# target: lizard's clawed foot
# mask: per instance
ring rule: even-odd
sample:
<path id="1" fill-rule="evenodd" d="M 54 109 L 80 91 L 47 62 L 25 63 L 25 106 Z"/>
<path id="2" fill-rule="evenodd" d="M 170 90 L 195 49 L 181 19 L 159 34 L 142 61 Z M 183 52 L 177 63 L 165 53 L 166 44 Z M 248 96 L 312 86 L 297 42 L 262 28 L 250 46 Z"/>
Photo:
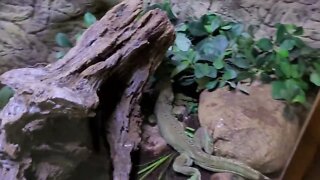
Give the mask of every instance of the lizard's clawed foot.
<path id="1" fill-rule="evenodd" d="M 205 151 L 206 153 L 211 154 L 212 154 L 214 150 L 213 141 L 211 134 L 209 133 L 207 128 L 203 127 L 199 127 L 195 133 L 194 137 L 194 141 L 197 146 Z"/>
<path id="2" fill-rule="evenodd" d="M 177 172 L 186 175 L 190 175 L 192 176 L 188 179 L 191 180 L 201 180 L 201 175 L 199 170 L 195 168 L 189 166 L 191 166 L 193 162 L 193 161 L 187 154 L 183 153 L 182 154 L 178 156 L 175 160 L 173 164 L 173 170 Z"/>

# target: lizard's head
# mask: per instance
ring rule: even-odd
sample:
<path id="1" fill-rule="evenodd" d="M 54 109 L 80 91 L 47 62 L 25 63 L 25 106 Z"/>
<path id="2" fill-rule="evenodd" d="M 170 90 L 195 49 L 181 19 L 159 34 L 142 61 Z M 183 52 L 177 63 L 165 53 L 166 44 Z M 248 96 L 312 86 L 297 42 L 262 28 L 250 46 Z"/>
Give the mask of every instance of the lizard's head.
<path id="1" fill-rule="evenodd" d="M 174 95 L 171 89 L 172 88 L 168 88 L 166 89 L 162 92 L 164 97 L 169 101 L 167 102 L 172 102 L 174 99 Z"/>
<path id="2" fill-rule="evenodd" d="M 174 98 L 174 92 L 173 94 L 171 86 L 169 86 L 164 88 L 163 88 L 160 93 L 159 95 L 160 101 L 162 101 L 166 103 L 170 103 L 171 104 L 173 102 Z"/>

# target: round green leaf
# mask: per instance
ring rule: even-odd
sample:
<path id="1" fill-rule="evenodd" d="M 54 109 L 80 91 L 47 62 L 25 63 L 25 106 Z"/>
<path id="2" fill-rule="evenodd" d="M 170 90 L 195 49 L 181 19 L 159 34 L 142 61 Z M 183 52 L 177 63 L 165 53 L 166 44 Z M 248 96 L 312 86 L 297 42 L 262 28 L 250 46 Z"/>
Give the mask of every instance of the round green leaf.
<path id="1" fill-rule="evenodd" d="M 220 29 L 224 30 L 228 30 L 232 28 L 232 25 L 226 25 L 220 28 Z"/>
<path id="2" fill-rule="evenodd" d="M 169 0 L 165 0 L 163 4 L 162 3 L 163 8 L 162 9 L 166 12 L 169 19 L 171 20 L 175 20 L 177 18 L 175 13 L 172 11 L 171 4 Z"/>
<path id="3" fill-rule="evenodd" d="M 235 70 L 231 69 L 227 69 L 224 73 L 222 77 L 222 79 L 227 80 L 233 79 L 237 77 L 237 72 Z"/>
<path id="4" fill-rule="evenodd" d="M 186 31 L 188 27 L 185 23 L 182 23 L 178 25 L 177 26 L 175 29 L 176 32 L 185 32 Z"/>
<path id="5" fill-rule="evenodd" d="M 208 33 L 204 27 L 204 26 L 201 22 L 197 21 L 194 21 L 188 24 L 188 29 L 191 34 L 191 35 L 196 36 L 203 36 L 208 35 Z"/>
<path id="6" fill-rule="evenodd" d="M 287 36 L 287 31 L 285 25 L 281 24 L 276 24 L 277 31 L 276 32 L 276 41 L 277 43 L 281 43 Z"/>
<path id="7" fill-rule="evenodd" d="M 199 91 L 207 87 L 205 86 L 210 82 L 210 78 L 204 77 L 202 78 L 200 78 L 196 79 L 197 85 L 198 83 L 197 91 Z"/>
<path id="8" fill-rule="evenodd" d="M 60 51 L 56 53 L 56 59 L 60 59 L 64 57 L 65 53 L 66 52 Z"/>
<path id="9" fill-rule="evenodd" d="M 245 48 L 251 48 L 253 43 L 254 43 L 253 39 L 250 35 L 246 33 L 242 33 L 241 36 L 238 37 L 237 43 L 238 47 Z"/>
<path id="10" fill-rule="evenodd" d="M 221 58 L 216 59 L 213 63 L 214 67 L 217 69 L 222 69 L 224 66 L 224 60 Z"/>
<path id="11" fill-rule="evenodd" d="M 300 67 L 296 64 L 293 64 L 292 66 L 291 64 L 291 77 L 294 78 L 299 78 L 304 74 L 300 73 L 299 68 Z"/>
<path id="12" fill-rule="evenodd" d="M 189 60 L 189 55 L 188 53 L 190 52 L 184 51 L 180 51 L 179 48 L 178 50 L 176 46 L 173 47 L 177 49 L 171 52 L 173 55 L 172 59 L 171 57 L 172 60 L 177 62 L 180 63 L 180 61 Z"/>
<path id="13" fill-rule="evenodd" d="M 286 89 L 296 90 L 294 91 L 299 90 L 301 89 L 299 85 L 299 82 L 293 79 L 288 79 L 285 81 Z"/>
<path id="14" fill-rule="evenodd" d="M 255 75 L 255 73 L 247 71 L 242 71 L 244 72 L 239 72 L 239 74 L 237 76 L 237 81 L 240 81 L 248 79 L 253 79 L 253 78 Z"/>
<path id="15" fill-rule="evenodd" d="M 299 36 L 300 36 L 304 34 L 304 30 L 303 27 L 297 27 L 294 33 L 292 34 Z"/>
<path id="16" fill-rule="evenodd" d="M 215 67 L 211 66 L 209 66 L 210 70 L 209 74 L 205 75 L 211 78 L 216 78 L 217 76 L 217 69 Z"/>
<path id="17" fill-rule="evenodd" d="M 320 73 L 320 61 L 318 62 L 314 62 L 313 64 L 314 68 L 315 66 L 316 72 Z"/>
<path id="18" fill-rule="evenodd" d="M 57 33 L 55 37 L 55 40 L 57 44 L 61 47 L 71 47 L 73 46 L 70 40 L 69 39 L 66 34 L 62 33 Z"/>
<path id="19" fill-rule="evenodd" d="M 227 80 L 221 79 L 219 82 L 218 88 L 221 88 L 225 86 L 227 82 L 225 81 Z"/>
<path id="20" fill-rule="evenodd" d="M 296 25 L 292 24 L 284 24 L 285 27 L 287 32 L 294 35 L 299 36 L 303 35 L 304 32 L 303 27 L 297 27 Z"/>
<path id="21" fill-rule="evenodd" d="M 95 16 L 91 13 L 90 12 L 86 12 L 84 16 L 84 23 L 86 27 L 88 27 L 95 23 L 97 20 Z"/>
<path id="22" fill-rule="evenodd" d="M 211 90 L 212 90 L 217 87 L 218 81 L 219 80 L 213 80 L 215 81 L 210 81 L 210 82 L 206 84 L 206 89 Z"/>
<path id="23" fill-rule="evenodd" d="M 289 62 L 284 61 L 280 63 L 280 69 L 283 74 L 288 78 L 291 77 L 291 66 Z"/>
<path id="24" fill-rule="evenodd" d="M 265 38 L 261 38 L 263 39 L 260 39 L 257 43 L 258 48 L 264 51 L 270 51 L 273 47 L 273 45 L 270 39 Z"/>
<path id="25" fill-rule="evenodd" d="M 296 25 L 292 24 L 283 24 L 286 29 L 286 30 L 288 33 L 292 33 L 295 32 L 295 31 L 297 27 Z"/>
<path id="26" fill-rule="evenodd" d="M 176 75 L 185 70 L 190 66 L 190 63 L 187 61 L 182 61 L 178 66 L 177 65 L 173 71 L 172 70 L 171 77 L 177 76 Z"/>
<path id="27" fill-rule="evenodd" d="M 82 34 L 82 32 L 80 32 L 75 35 L 76 42 L 79 42 L 81 38 Z"/>
<path id="28" fill-rule="evenodd" d="M 270 75 L 264 72 L 263 71 L 260 75 L 260 77 L 261 81 L 265 83 L 269 83 L 272 82 L 273 79 L 272 78 Z"/>
<path id="29" fill-rule="evenodd" d="M 219 17 L 215 16 L 212 20 L 210 25 L 208 25 L 207 24 L 206 29 L 208 33 L 212 33 L 220 27 L 221 23 L 221 19 Z"/>
<path id="30" fill-rule="evenodd" d="M 191 63 L 195 63 L 199 60 L 201 59 L 201 58 L 198 52 L 193 50 L 194 49 L 189 49 L 188 54 L 188 59 Z"/>
<path id="31" fill-rule="evenodd" d="M 232 34 L 234 35 L 232 36 L 236 36 L 235 37 L 240 35 L 243 31 L 244 29 L 244 25 L 240 23 L 237 23 L 233 25 L 231 29 Z"/>
<path id="32" fill-rule="evenodd" d="M 230 61 L 235 65 L 240 68 L 246 69 L 250 67 L 250 64 L 248 60 L 244 58 L 238 57 L 234 57 L 236 58 L 232 58 Z"/>
<path id="33" fill-rule="evenodd" d="M 303 90 L 308 90 L 308 86 L 309 86 L 307 82 L 302 79 L 295 79 L 297 84 L 298 84 L 299 87 Z"/>
<path id="34" fill-rule="evenodd" d="M 191 41 L 186 37 L 186 34 L 182 33 L 177 33 L 176 36 L 175 43 L 178 48 L 182 51 L 188 51 L 191 45 Z"/>
<path id="35" fill-rule="evenodd" d="M 199 53 L 202 58 L 206 60 L 212 60 L 217 58 L 223 56 L 229 44 L 228 39 L 223 35 L 219 35 L 215 37 L 210 37 L 206 38 L 201 41 L 196 45 L 196 49 Z"/>
<path id="36" fill-rule="evenodd" d="M 272 95 L 273 99 L 284 99 L 282 91 L 283 92 L 285 89 L 285 83 L 282 81 L 276 81 L 272 82 Z"/>
<path id="37" fill-rule="evenodd" d="M 210 25 L 204 25 L 205 30 L 209 33 L 212 33 L 213 32 L 212 29 Z"/>
<path id="38" fill-rule="evenodd" d="M 306 43 L 304 41 L 297 37 L 291 37 L 292 40 L 295 41 L 295 46 L 299 48 L 306 48 L 309 46 L 306 46 Z"/>
<path id="39" fill-rule="evenodd" d="M 271 62 L 273 59 L 274 54 L 269 52 L 268 53 L 264 53 L 260 54 L 254 59 L 255 65 L 258 68 L 260 68 L 266 64 Z"/>
<path id="40" fill-rule="evenodd" d="M 198 63 L 196 63 L 194 67 L 194 73 L 196 78 L 201 78 L 208 75 L 210 72 L 210 68 L 208 64 Z"/>
<path id="41" fill-rule="evenodd" d="M 1 109 L 8 103 L 10 98 L 14 95 L 14 91 L 9 87 L 7 86 L 3 86 L 5 87 L 1 88 L 0 93 L 0 109 Z"/>
<path id="42" fill-rule="evenodd" d="M 288 101 L 291 102 L 289 101 L 293 102 L 292 101 L 296 96 L 300 94 L 302 90 L 300 86 L 299 82 L 293 79 L 287 79 L 285 82 L 285 91 L 281 92 L 283 93 L 283 97 Z"/>
<path id="43" fill-rule="evenodd" d="M 277 52 L 277 53 L 281 58 L 285 58 L 289 57 L 289 51 L 285 49 L 279 48 Z"/>
<path id="44" fill-rule="evenodd" d="M 313 72 L 310 76 L 310 81 L 317 86 L 320 86 L 320 74 L 317 72 Z"/>
<path id="45" fill-rule="evenodd" d="M 298 95 L 295 96 L 292 100 L 293 103 L 298 103 L 305 104 L 306 102 L 306 96 L 304 91 L 300 90 Z"/>
<path id="46" fill-rule="evenodd" d="M 280 46 L 281 49 L 288 50 L 289 51 L 293 49 L 295 45 L 295 41 L 290 39 L 287 39 L 283 41 Z"/>

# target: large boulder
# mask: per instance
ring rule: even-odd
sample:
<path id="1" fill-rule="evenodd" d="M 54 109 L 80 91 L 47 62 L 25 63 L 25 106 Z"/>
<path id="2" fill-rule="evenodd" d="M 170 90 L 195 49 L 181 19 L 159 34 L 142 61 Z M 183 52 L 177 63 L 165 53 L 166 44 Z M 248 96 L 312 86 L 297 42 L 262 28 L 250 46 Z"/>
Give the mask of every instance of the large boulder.
<path id="1" fill-rule="evenodd" d="M 199 120 L 201 125 L 213 131 L 213 137 L 215 141 L 215 154 L 218 155 L 238 159 L 248 164 L 254 168 L 266 173 L 274 172 L 280 170 L 284 165 L 293 147 L 299 131 L 299 119 L 282 101 L 273 100 L 270 93 L 271 89 L 270 85 L 259 84 L 251 86 L 251 93 L 249 96 L 240 92 L 230 91 L 226 89 L 219 89 L 213 92 L 205 91 L 201 93 L 199 109 Z"/>

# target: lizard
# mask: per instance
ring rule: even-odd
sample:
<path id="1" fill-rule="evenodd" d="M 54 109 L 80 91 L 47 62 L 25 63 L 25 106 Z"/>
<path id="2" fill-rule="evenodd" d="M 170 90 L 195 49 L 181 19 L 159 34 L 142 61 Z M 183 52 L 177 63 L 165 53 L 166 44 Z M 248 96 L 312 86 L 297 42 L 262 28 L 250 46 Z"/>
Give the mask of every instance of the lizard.
<path id="1" fill-rule="evenodd" d="M 190 180 L 201 180 L 201 176 L 200 172 L 197 168 L 191 167 L 193 163 L 207 170 L 214 172 L 227 172 L 236 174 L 242 176 L 243 178 L 255 180 L 269 180 L 269 178 L 263 175 L 263 174 L 247 165 L 237 160 L 211 155 L 213 152 L 213 142 L 208 132 L 204 127 L 197 129 L 193 138 L 186 135 L 184 127 L 180 121 L 172 114 L 174 95 L 172 90 L 171 83 L 164 83 L 161 88 L 160 93 L 156 101 L 154 109 L 154 116 L 158 124 L 161 135 L 171 147 L 176 150 L 180 154 L 175 159 L 173 163 L 173 170 L 182 174 L 191 176 Z"/>

